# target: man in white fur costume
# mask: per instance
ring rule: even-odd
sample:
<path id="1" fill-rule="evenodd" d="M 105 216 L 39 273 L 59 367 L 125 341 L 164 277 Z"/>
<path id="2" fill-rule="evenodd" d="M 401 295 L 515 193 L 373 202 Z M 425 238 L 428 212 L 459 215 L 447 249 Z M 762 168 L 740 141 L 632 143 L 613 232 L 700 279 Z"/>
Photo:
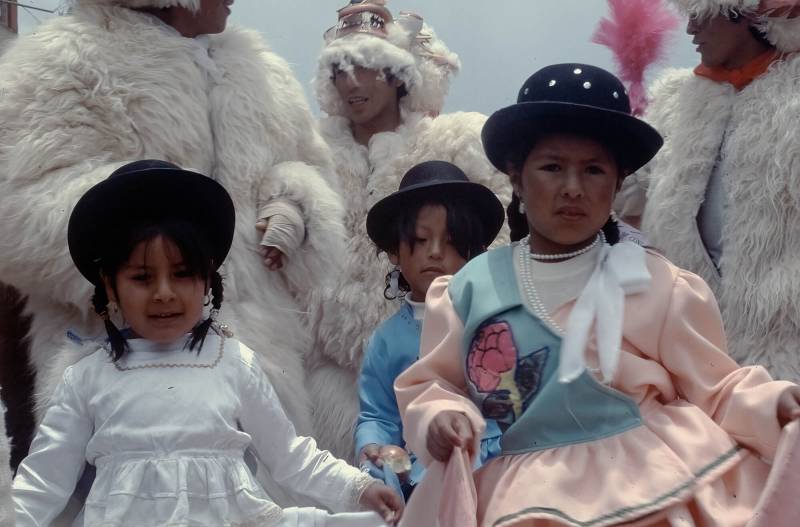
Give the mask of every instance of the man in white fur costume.
<path id="1" fill-rule="evenodd" d="M 776 378 L 800 381 L 800 231 L 800 70 L 800 2 L 777 0 L 673 0 L 689 18 L 687 29 L 702 59 L 696 70 L 671 70 L 655 83 L 646 117 L 665 138 L 665 146 L 648 167 L 635 175 L 636 186 L 627 188 L 622 213 L 637 216 L 644 204 L 644 229 L 652 244 L 678 265 L 701 275 L 713 288 L 721 307 L 732 356 L 743 364 L 764 364 Z"/>
<path id="2" fill-rule="evenodd" d="M 225 27 L 233 0 L 76 0 L 69 15 L 53 19 L 6 51 L 0 65 L 0 276 L 28 296 L 27 310 L 32 314 L 31 355 L 43 404 L 65 367 L 78 359 L 69 346 L 56 356 L 68 328 L 81 337 L 94 337 L 102 332 L 99 319 L 91 314 L 91 289 L 71 263 L 67 249 L 67 220 L 75 202 L 84 192 L 124 163 L 143 158 L 164 159 L 213 177 L 227 189 L 236 204 L 236 230 L 232 249 L 223 268 L 226 302 L 220 316 L 259 356 L 299 434 L 313 431 L 308 392 L 305 388 L 302 356 L 312 344 L 301 315 L 312 290 L 322 287 L 342 250 L 342 209 L 329 150 L 319 135 L 300 86 L 286 62 L 272 52 L 254 31 Z"/>
<path id="3" fill-rule="evenodd" d="M 444 160 L 458 165 L 471 179 L 492 189 L 506 205 L 512 196 L 507 177 L 495 170 L 484 155 L 479 135 L 486 116 L 462 112 L 440 115 L 451 77 L 460 67 L 459 60 L 418 16 L 407 14 L 394 18 L 382 0 L 355 0 L 339 11 L 339 23 L 328 31 L 313 85 L 321 109 L 328 115 L 321 119 L 321 133 L 333 151 L 345 203 L 348 240 L 346 272 L 340 276 L 335 290 L 325 294 L 314 315 L 316 346 L 308 362 L 317 440 L 337 455 L 350 459 L 354 450 L 353 429 L 358 412 L 357 378 L 366 341 L 378 324 L 397 310 L 397 303 L 385 299 L 386 276 L 392 269 L 386 254 L 379 254 L 366 232 L 365 221 L 369 207 L 396 190 L 403 175 L 415 164 L 429 160 Z M 500 240 L 507 241 L 507 229 L 502 230 Z"/>

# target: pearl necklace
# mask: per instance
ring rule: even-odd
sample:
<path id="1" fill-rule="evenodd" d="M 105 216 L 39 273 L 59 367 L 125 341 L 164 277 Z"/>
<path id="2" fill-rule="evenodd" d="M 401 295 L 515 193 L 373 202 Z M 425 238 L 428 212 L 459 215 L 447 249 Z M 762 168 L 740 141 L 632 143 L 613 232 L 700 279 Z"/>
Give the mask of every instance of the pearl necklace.
<path id="1" fill-rule="evenodd" d="M 541 261 L 562 260 L 573 258 L 589 252 L 600 243 L 605 243 L 606 241 L 604 233 L 600 231 L 593 242 L 584 248 L 569 253 L 553 254 L 539 254 L 530 252 L 529 235 L 522 239 L 520 243 L 525 245 L 530 258 Z"/>
<path id="2" fill-rule="evenodd" d="M 528 243 L 527 238 L 520 241 L 517 250 L 518 266 L 521 285 L 524 293 L 526 305 L 538 319 L 542 321 L 557 333 L 563 335 L 564 331 L 555 321 L 550 315 L 539 295 L 535 285 L 531 261 L 531 255 Z"/>

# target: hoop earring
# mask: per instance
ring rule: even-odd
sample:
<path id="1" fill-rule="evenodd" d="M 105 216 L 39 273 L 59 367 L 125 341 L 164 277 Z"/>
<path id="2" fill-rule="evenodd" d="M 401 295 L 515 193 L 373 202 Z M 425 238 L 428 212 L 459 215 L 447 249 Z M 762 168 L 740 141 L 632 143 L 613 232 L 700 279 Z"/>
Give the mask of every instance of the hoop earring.
<path id="1" fill-rule="evenodd" d="M 400 294 L 399 287 L 399 277 L 401 273 L 399 266 L 395 266 L 390 274 L 389 293 L 392 297 L 396 298 Z"/>

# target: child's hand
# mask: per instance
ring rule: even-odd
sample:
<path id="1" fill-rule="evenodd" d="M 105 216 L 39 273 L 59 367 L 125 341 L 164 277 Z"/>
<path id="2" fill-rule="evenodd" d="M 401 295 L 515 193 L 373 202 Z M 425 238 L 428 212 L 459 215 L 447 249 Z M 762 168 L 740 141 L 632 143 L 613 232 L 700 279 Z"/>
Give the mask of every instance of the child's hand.
<path id="1" fill-rule="evenodd" d="M 368 486 L 361 495 L 360 501 L 360 505 L 365 508 L 376 512 L 383 518 L 385 522 L 391 525 L 396 525 L 399 521 L 402 515 L 404 507 L 400 497 L 390 488 L 381 482 L 377 481 Z"/>
<path id="2" fill-rule="evenodd" d="M 794 420 L 800 419 L 800 386 L 792 386 L 792 387 L 784 391 L 778 399 L 778 411 L 777 411 L 779 423 L 782 427 Z"/>
<path id="3" fill-rule="evenodd" d="M 359 466 L 363 466 L 367 460 L 371 461 L 376 466 L 382 469 L 383 461 L 380 456 L 380 445 L 373 443 L 372 444 L 368 444 L 363 447 L 359 455 L 358 462 Z"/>
<path id="4" fill-rule="evenodd" d="M 454 447 L 459 447 L 467 451 L 472 451 L 475 433 L 469 420 L 464 414 L 454 411 L 444 411 L 433 419 L 429 427 L 427 437 L 427 448 L 433 458 L 439 461 L 446 462 L 448 461 Z"/>

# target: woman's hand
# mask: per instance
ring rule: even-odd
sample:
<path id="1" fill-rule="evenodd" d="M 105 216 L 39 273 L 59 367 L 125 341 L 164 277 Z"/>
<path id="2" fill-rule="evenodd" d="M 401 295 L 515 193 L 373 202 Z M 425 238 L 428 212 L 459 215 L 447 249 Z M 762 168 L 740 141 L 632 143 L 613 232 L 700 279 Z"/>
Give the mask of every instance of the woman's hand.
<path id="1" fill-rule="evenodd" d="M 377 512 L 383 518 L 385 522 L 391 525 L 396 525 L 402 516 L 404 506 L 399 496 L 390 488 L 382 482 L 377 481 L 368 486 L 361 495 L 360 504 L 363 508 Z"/>
<path id="2" fill-rule="evenodd" d="M 778 400 L 778 407 L 777 414 L 780 426 L 782 427 L 794 420 L 800 419 L 800 386 L 792 386 L 781 394 Z"/>
<path id="3" fill-rule="evenodd" d="M 475 437 L 475 433 L 469 420 L 464 414 L 454 411 L 444 411 L 433 419 L 429 427 L 426 441 L 428 450 L 433 458 L 446 463 L 449 459 L 454 447 L 459 447 L 467 451 L 472 450 Z"/>

